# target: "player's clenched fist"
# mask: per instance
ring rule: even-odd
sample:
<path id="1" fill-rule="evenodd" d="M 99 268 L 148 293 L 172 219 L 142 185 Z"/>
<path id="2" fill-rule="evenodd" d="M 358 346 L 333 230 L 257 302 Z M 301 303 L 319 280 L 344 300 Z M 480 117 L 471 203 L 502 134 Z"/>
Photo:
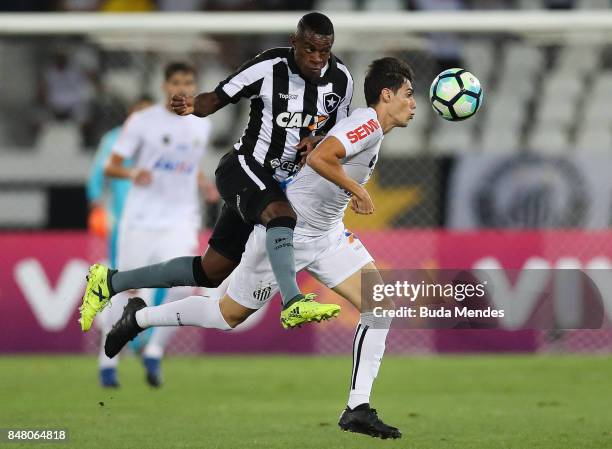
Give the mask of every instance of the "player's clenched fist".
<path id="1" fill-rule="evenodd" d="M 360 214 L 372 214 L 374 211 L 374 206 L 372 201 L 367 191 L 362 187 L 358 192 L 358 193 L 352 196 L 351 201 L 351 207 L 354 212 Z"/>
<path id="2" fill-rule="evenodd" d="M 177 95 L 173 95 L 171 98 L 170 106 L 175 113 L 182 116 L 193 114 L 194 110 L 194 104 L 195 100 L 193 96 Z"/>
<path id="3" fill-rule="evenodd" d="M 151 184 L 152 180 L 152 175 L 150 171 L 142 169 L 136 169 L 131 172 L 131 177 L 133 181 L 136 185 L 145 186 Z"/>

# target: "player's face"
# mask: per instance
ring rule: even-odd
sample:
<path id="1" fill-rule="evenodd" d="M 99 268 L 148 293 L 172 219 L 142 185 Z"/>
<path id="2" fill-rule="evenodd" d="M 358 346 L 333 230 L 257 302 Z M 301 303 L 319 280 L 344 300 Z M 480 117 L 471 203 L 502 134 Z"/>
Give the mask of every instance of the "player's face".
<path id="1" fill-rule="evenodd" d="M 389 111 L 394 120 L 395 126 L 401 127 L 405 127 L 415 114 L 416 107 L 416 103 L 411 82 L 407 80 L 398 90 L 394 95 L 392 92 Z"/>
<path id="2" fill-rule="evenodd" d="M 196 92 L 196 86 L 194 74 L 190 72 L 179 71 L 174 73 L 168 80 L 164 82 L 164 90 L 167 98 L 169 99 L 174 95 L 182 95 L 193 96 Z"/>
<path id="3" fill-rule="evenodd" d="M 307 32 L 292 36 L 291 43 L 294 49 L 296 63 L 303 75 L 312 80 L 315 80 L 321 76 L 321 71 L 329 60 L 334 39 L 334 35 L 322 35 L 307 31 Z"/>

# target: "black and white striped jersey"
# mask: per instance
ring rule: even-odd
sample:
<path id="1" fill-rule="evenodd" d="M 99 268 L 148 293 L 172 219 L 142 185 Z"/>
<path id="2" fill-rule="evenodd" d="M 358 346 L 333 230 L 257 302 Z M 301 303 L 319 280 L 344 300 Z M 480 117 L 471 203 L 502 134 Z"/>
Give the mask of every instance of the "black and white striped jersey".
<path id="1" fill-rule="evenodd" d="M 293 49 L 289 47 L 267 50 L 246 63 L 241 68 L 219 84 L 215 91 L 224 104 L 237 102 L 243 97 L 251 100 L 249 122 L 240 140 L 234 145 L 234 149 L 241 154 L 253 155 L 258 162 L 271 171 L 277 181 L 282 181 L 297 172 L 300 157 L 295 147 L 304 136 L 324 134 L 332 128 L 338 121 L 347 116 L 353 92 L 353 79 L 347 67 L 332 54 L 327 64 L 322 71 L 322 76 L 315 84 L 302 77 L 294 59 Z"/>

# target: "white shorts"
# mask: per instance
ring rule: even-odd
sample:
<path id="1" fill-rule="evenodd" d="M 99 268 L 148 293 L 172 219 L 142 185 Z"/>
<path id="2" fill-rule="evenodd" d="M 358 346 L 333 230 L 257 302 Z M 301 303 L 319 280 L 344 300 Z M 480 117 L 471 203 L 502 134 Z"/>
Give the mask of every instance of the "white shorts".
<path id="1" fill-rule="evenodd" d="M 180 225 L 172 228 L 162 229 L 149 229 L 121 223 L 119 231 L 117 258 L 117 270 L 128 270 L 182 256 L 197 255 L 199 247 L 198 238 L 198 229 L 192 226 Z"/>
<path id="2" fill-rule="evenodd" d="M 307 237 L 294 233 L 294 252 L 297 272 L 305 268 L 323 284 L 330 288 L 335 287 L 356 272 L 368 263 L 373 261 L 372 257 L 359 239 L 353 234 L 345 229 L 343 224 L 332 231 L 322 236 L 316 237 Z M 227 294 L 238 303 L 250 309 L 259 309 L 278 292 L 278 286 L 269 261 L 266 248 L 266 229 L 256 225 L 248 240 L 240 263 L 231 276 Z"/>

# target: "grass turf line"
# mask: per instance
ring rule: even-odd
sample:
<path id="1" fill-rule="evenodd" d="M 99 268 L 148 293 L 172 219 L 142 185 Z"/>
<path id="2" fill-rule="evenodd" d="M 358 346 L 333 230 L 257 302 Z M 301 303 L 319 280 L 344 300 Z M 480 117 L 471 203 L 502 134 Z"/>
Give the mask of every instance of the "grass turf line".
<path id="1" fill-rule="evenodd" d="M 69 442 L 52 447 L 105 448 L 178 448 L 360 448 L 385 447 L 429 449 L 488 448 L 576 449 L 612 447 L 612 362 L 606 357 L 582 356 L 385 357 L 372 395 L 372 404 L 387 423 L 399 427 L 405 436 L 401 440 L 384 442 L 361 435 L 341 432 L 337 426 L 338 417 L 346 402 L 351 363 L 349 357 L 276 357 L 272 356 L 171 358 L 164 362 L 165 386 L 159 390 L 152 390 L 145 384 L 143 371 L 137 359 L 127 357 L 120 365 L 121 390 L 103 390 L 97 384 L 96 360 L 92 357 L 66 356 L 0 356 L 0 428 L 64 427 L 69 429 Z M 40 447 L 44 443 L 13 444 L 8 447 Z"/>

